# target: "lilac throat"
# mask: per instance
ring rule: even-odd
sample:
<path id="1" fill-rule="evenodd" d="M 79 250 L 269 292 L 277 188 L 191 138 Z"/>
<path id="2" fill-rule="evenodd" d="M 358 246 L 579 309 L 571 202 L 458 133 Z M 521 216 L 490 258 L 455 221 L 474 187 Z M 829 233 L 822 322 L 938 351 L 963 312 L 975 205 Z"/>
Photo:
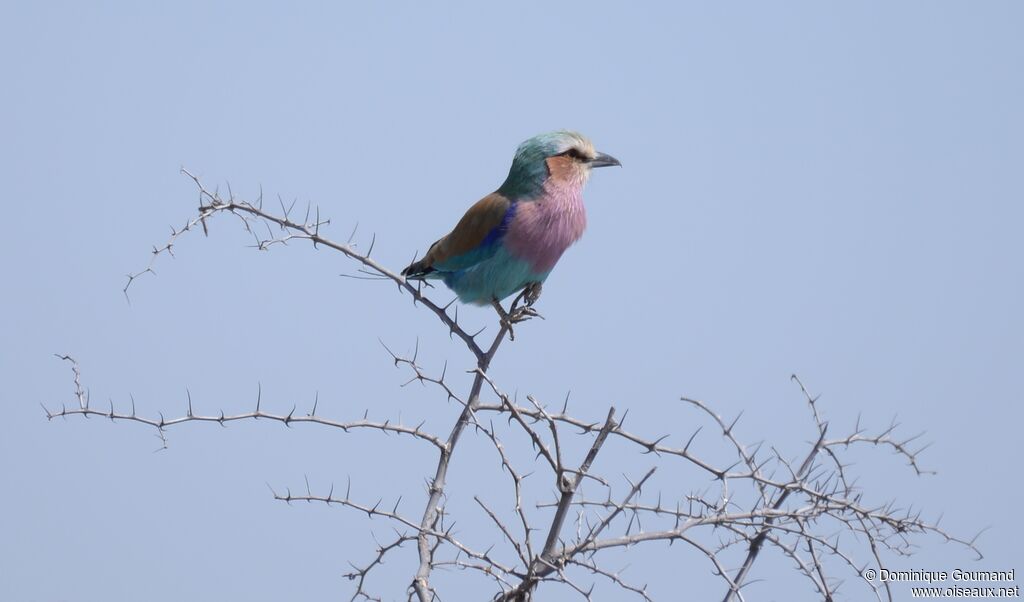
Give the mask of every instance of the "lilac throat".
<path id="1" fill-rule="evenodd" d="M 586 226 L 586 214 L 582 196 L 582 183 L 555 183 L 550 180 L 544 184 L 544 192 L 533 201 L 520 201 L 504 241 L 511 254 L 529 262 L 533 271 L 538 274 L 550 272 L 565 250 L 581 237 Z"/>

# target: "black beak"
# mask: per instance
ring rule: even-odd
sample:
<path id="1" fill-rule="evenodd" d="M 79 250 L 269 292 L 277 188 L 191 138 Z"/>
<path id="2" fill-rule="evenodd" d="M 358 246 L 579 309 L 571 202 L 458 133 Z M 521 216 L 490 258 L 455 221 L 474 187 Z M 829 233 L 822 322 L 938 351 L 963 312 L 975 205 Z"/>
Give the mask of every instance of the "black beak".
<path id="1" fill-rule="evenodd" d="M 622 166 L 619 160 L 609 155 L 600 152 L 596 154 L 595 158 L 588 162 L 592 168 L 612 166 Z"/>

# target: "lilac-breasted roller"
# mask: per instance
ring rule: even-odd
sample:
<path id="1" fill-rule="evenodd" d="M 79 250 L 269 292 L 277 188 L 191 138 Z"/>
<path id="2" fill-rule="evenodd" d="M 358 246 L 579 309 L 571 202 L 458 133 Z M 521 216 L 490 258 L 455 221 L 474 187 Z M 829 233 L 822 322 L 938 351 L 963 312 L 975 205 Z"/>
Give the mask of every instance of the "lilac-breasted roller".
<path id="1" fill-rule="evenodd" d="M 582 193 L 592 168 L 622 164 L 613 157 L 596 151 L 590 141 L 579 133 L 568 131 L 556 131 L 529 138 L 518 147 L 507 178 L 497 190 L 481 199 L 468 210 L 452 231 L 431 245 L 424 257 L 405 268 L 401 273 L 411 279 L 440 279 L 457 294 L 460 301 L 480 305 L 494 304 L 503 315 L 499 301 L 527 287 L 537 296 L 540 287 L 566 249 L 581 237 L 586 225 L 586 216 Z"/>

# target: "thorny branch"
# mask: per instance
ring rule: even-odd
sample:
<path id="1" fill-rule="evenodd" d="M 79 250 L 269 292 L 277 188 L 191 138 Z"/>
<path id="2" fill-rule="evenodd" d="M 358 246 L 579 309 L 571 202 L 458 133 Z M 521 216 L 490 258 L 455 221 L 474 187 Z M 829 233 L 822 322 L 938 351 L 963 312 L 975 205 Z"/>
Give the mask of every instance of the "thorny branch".
<path id="1" fill-rule="evenodd" d="M 414 541 L 419 559 L 407 593 L 421 602 L 443 599 L 431 579 L 435 569 L 455 569 L 486 578 L 497 590 L 494 601 L 532 600 L 538 588 L 559 585 L 590 601 L 598 582 L 652 601 L 648 585 L 637 585 L 606 565 L 607 552 L 651 542 L 680 542 L 707 557 L 712 572 L 725 586 L 724 602 L 743 599 L 753 565 L 767 547 L 787 556 L 825 602 L 833 600 L 842 582 L 833 575 L 836 570 L 857 575 L 870 564 L 856 558 L 866 552 L 876 567 L 884 566 L 886 552 L 909 555 L 914 549 L 913 537 L 933 535 L 978 553 L 974 540 L 953 536 L 920 515 L 888 503 L 871 503 L 850 477 L 841 455 L 851 446 L 884 447 L 908 463 L 917 475 L 928 473 L 919 466 L 915 437 L 899 438 L 895 422 L 876 434 L 867 432 L 858 421 L 849 434 L 831 439 L 815 398 L 794 375 L 807 403 L 818 433 L 797 467 L 772 446 L 745 446 L 737 435 L 739 417 L 728 422 L 699 400 L 684 398 L 715 430 L 736 455 L 734 464 L 722 467 L 691 450 L 701 428 L 694 430 L 681 446 L 668 443 L 674 436 L 647 437 L 625 430 L 611 407 L 603 420 L 584 419 L 568 412 L 568 398 L 557 411 L 528 395 L 528 405 L 504 393 L 487 372 L 503 340 L 512 334 L 507 320 L 500 320 L 496 334 L 485 346 L 463 326 L 451 302 L 442 306 L 427 297 L 421 283 L 413 283 L 371 258 L 375 236 L 365 254 L 357 249 L 353 233 L 344 244 L 320 234 L 329 223 L 315 207 L 307 206 L 302 220 L 279 199 L 280 213 L 264 210 L 262 195 L 253 203 L 207 190 L 197 177 L 183 170 L 199 190 L 199 210 L 160 247 L 154 247 L 148 267 L 127 277 L 124 294 L 141 275 L 152 274 L 158 257 L 171 254 L 180 237 L 222 215 L 238 219 L 261 251 L 300 239 L 339 252 L 359 265 L 357 277 L 389 281 L 430 312 L 474 357 L 472 384 L 464 396 L 447 383 L 447 363 L 438 377 L 430 374 L 418 364 L 419 344 L 411 357 L 402 357 L 385 346 L 395 365 L 413 373 L 410 381 L 432 386 L 462 407 L 445 437 L 415 425 L 369 418 L 368 412 L 351 421 L 317 416 L 317 398 L 308 413 L 275 413 L 263 409 L 259 390 L 253 411 L 228 415 L 195 413 L 189 392 L 186 415 L 174 418 L 139 416 L 132 398 L 130 412 L 95 407 L 82 383 L 79 365 L 70 355 L 57 356 L 72 365 L 75 403 L 44 411 L 49 419 L 79 415 L 141 424 L 156 430 L 164 450 L 167 428 L 190 422 L 226 423 L 261 418 L 283 424 L 310 423 L 343 431 L 364 430 L 408 436 L 438 450 L 438 460 L 419 519 L 399 511 L 401 498 L 393 504 L 360 502 L 352 497 L 350 482 L 344 495 L 313 493 L 307 479 L 304 494 L 271 492 L 277 500 L 316 502 L 347 508 L 392 523 L 393 535 L 378 545 L 371 559 L 344 576 L 356 583 L 352 599 L 381 600 L 367 589 L 369 577 L 392 551 Z M 472 498 L 495 532 L 483 550 L 457 534 L 444 506 L 450 462 L 467 427 L 490 443 L 511 485 L 512 504 L 492 505 L 480 491 Z M 611 439 L 657 460 L 622 487 L 596 469 L 599 454 Z M 668 501 L 644 491 L 658 468 L 692 467 L 709 476 L 714 486 Z M 520 437 L 536 454 L 526 467 L 509 451 L 510 439 Z M 880 587 L 856 578 L 880 600 L 894 598 L 885 581 Z M 578 465 L 566 463 L 574 448 L 588 450 Z M 602 497 L 583 490 L 584 481 L 599 485 Z M 575 512 L 576 535 L 566 534 L 566 522 Z M 508 544 L 506 553 L 495 548 L 496 541 Z M 513 314 L 523 298 L 523 293 L 512 303 Z M 540 471 L 548 480 L 529 479 Z M 533 535 L 544 535 L 538 549 Z M 839 541 L 844 532 L 857 536 Z M 596 579 L 584 586 L 579 579 Z M 542 490 L 553 486 L 554 496 Z M 501 417 L 497 424 L 487 416 Z"/>

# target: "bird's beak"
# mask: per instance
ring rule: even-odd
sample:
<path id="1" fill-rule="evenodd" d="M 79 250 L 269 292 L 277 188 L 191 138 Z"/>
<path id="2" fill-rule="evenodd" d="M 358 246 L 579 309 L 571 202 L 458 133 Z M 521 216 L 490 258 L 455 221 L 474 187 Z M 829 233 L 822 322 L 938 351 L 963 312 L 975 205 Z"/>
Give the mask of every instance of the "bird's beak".
<path id="1" fill-rule="evenodd" d="M 587 163 L 593 168 L 611 166 L 622 166 L 619 160 L 607 154 L 598 152 L 594 158 Z"/>

